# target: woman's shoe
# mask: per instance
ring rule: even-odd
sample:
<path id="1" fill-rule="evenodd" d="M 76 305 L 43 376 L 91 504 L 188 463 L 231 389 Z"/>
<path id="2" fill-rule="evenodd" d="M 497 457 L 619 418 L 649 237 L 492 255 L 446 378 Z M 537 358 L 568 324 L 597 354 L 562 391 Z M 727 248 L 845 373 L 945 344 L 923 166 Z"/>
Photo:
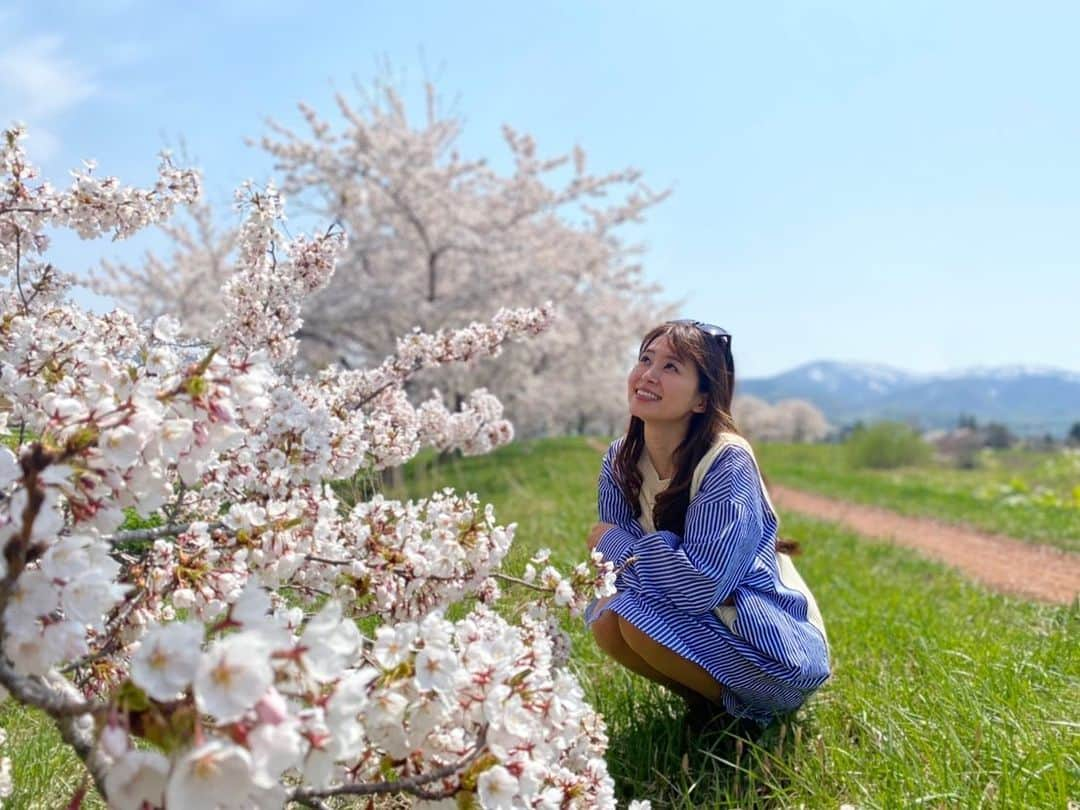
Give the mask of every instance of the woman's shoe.
<path id="1" fill-rule="evenodd" d="M 684 696 L 687 709 L 684 719 L 684 726 L 688 734 L 698 736 L 714 725 L 719 725 L 719 721 L 724 718 L 733 719 L 720 704 L 716 704 L 701 696 L 688 697 Z"/>

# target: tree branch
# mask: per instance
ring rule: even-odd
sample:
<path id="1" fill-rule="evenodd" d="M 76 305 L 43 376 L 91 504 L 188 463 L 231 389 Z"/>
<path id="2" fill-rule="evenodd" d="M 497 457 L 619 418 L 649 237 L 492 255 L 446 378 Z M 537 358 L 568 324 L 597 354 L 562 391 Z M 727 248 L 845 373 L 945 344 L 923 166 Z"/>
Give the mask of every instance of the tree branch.
<path id="1" fill-rule="evenodd" d="M 0 206 L 0 214 L 15 213 L 38 213 L 40 214 L 49 213 L 49 208 L 37 208 L 16 206 L 12 207 L 6 207 Z"/>
<path id="2" fill-rule="evenodd" d="M 552 594 L 554 590 L 536 585 L 519 578 L 497 572 L 490 574 L 494 578 L 529 588 L 533 590 L 548 594 Z"/>
<path id="3" fill-rule="evenodd" d="M 177 536 L 190 530 L 192 523 L 185 524 L 172 524 L 146 529 L 122 531 L 104 537 L 103 539 L 113 545 L 130 542 L 142 542 L 155 540 L 162 537 Z M 211 532 L 226 528 L 225 524 L 221 522 L 208 524 L 207 530 Z"/>
<path id="4" fill-rule="evenodd" d="M 18 675 L 4 657 L 0 655 L 0 682 L 20 703 L 40 709 L 54 719 L 62 738 L 75 752 L 84 763 L 102 797 L 106 796 L 104 785 L 109 763 L 96 744 L 94 716 L 107 710 L 104 704 L 87 702 L 73 685 L 59 674 L 51 673 L 43 677 Z"/>
<path id="5" fill-rule="evenodd" d="M 477 738 L 475 748 L 468 756 L 456 763 L 439 768 L 424 774 L 393 781 L 346 784 L 324 789 L 314 789 L 298 788 L 291 793 L 288 800 L 318 807 L 311 804 L 312 800 L 318 800 L 335 796 L 368 796 L 401 793 L 406 793 L 427 798 L 434 795 L 422 788 L 428 785 L 459 773 L 479 757 L 486 749 L 486 740 L 487 726 L 484 726 Z"/>
<path id="6" fill-rule="evenodd" d="M 6 657 L 0 656 L 0 682 L 19 702 L 39 708 L 54 718 L 72 717 L 95 714 L 106 709 L 103 704 L 85 701 L 76 691 L 74 687 L 65 679 L 58 675 L 52 675 L 43 677 L 19 675 L 8 662 Z"/>
<path id="7" fill-rule="evenodd" d="M 111 763 L 97 745 L 94 720 L 89 713 L 79 715 L 70 715 L 57 719 L 57 725 L 63 739 L 75 752 L 83 762 L 88 770 L 101 797 L 107 800 L 107 794 L 105 788 L 105 778 Z M 58 689 L 75 693 L 75 688 L 61 676 L 55 676 L 54 683 Z"/>
<path id="8" fill-rule="evenodd" d="M 29 307 L 29 303 L 23 290 L 21 275 L 21 242 L 22 230 L 15 226 L 15 270 L 16 284 L 19 295 L 23 305 L 23 311 L 26 312 Z"/>

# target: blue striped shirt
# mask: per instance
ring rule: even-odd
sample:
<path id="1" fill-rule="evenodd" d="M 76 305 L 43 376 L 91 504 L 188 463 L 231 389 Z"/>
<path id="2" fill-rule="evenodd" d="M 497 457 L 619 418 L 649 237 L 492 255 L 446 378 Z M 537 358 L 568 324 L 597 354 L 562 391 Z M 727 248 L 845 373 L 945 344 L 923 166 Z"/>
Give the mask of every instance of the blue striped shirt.
<path id="1" fill-rule="evenodd" d="M 708 670 L 725 688 L 725 706 L 734 714 L 765 721 L 778 712 L 795 708 L 829 676 L 828 649 L 822 632 L 807 619 L 807 598 L 781 581 L 775 547 L 777 519 L 763 498 L 759 473 L 753 456 L 740 446 L 725 447 L 712 462 L 687 510 L 683 536 L 667 530 L 646 533 L 615 482 L 613 460 L 622 439 L 613 443 L 603 460 L 598 486 L 599 519 L 614 524 L 601 538 L 596 549 L 619 566 L 633 556 L 635 561 L 619 575 L 616 585 L 619 592 L 605 607 L 620 615 L 660 643 Z M 731 628 L 719 619 L 713 609 L 733 600 L 736 618 Z"/>

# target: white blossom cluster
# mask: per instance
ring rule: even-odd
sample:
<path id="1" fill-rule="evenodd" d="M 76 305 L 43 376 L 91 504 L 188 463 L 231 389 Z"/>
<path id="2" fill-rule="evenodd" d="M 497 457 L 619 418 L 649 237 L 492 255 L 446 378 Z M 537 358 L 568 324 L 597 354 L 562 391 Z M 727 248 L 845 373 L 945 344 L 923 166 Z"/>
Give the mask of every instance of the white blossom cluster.
<path id="1" fill-rule="evenodd" d="M 243 806 L 280 807 L 290 793 L 280 782 L 284 773 L 296 774 L 306 787 L 293 795 L 318 797 L 340 784 L 365 785 L 384 781 L 388 760 L 406 777 L 426 781 L 421 796 L 437 806 L 464 791 L 475 792 L 486 807 L 562 807 L 571 796 L 582 806 L 611 805 L 611 784 L 596 751 L 606 745 L 602 723 L 583 701 L 580 687 L 565 670 L 553 668 L 547 628 L 527 617 L 522 628 L 514 628 L 485 608 L 454 624 L 435 611 L 418 621 L 380 626 L 373 639 L 364 639 L 335 600 L 298 628 L 295 609 L 271 610 L 271 598 L 258 587 L 248 586 L 203 648 L 204 625 L 193 621 L 151 625 L 132 657 L 131 680 L 151 700 L 171 707 L 167 735 L 187 723 L 197 723 L 203 739 L 171 759 L 163 752 L 134 749 L 124 720 L 112 719 L 102 735 L 117 763 L 105 780 L 111 803 L 118 808 Z M 468 763 L 448 774 L 445 765 Z"/>
<path id="2" fill-rule="evenodd" d="M 3 807 L 3 799 L 8 798 L 13 794 L 13 782 L 11 770 L 11 762 L 9 758 L 5 756 L 0 756 L 0 807 Z M 0 750 L 3 750 L 7 740 L 7 735 L 4 729 L 0 728 Z"/>
<path id="3" fill-rule="evenodd" d="M 420 405 L 421 434 L 426 443 L 441 451 L 456 447 L 466 455 L 481 455 L 500 445 L 508 443 L 513 437 L 513 426 L 509 421 L 502 418 L 503 408 L 499 400 L 484 389 L 475 389 L 457 412 L 448 412 L 439 394 Z"/>
<path id="4" fill-rule="evenodd" d="M 615 583 L 616 576 L 612 567 L 599 565 L 604 556 L 598 552 L 593 552 L 591 561 L 580 563 L 572 569 L 570 576 L 565 578 L 554 566 L 549 564 L 550 550 L 541 548 L 526 565 L 522 579 L 529 584 L 537 583 L 546 590 L 550 590 L 554 595 L 554 603 L 559 606 L 566 607 L 572 615 L 579 616 L 583 613 L 592 594 L 603 596 L 612 595 L 616 592 Z"/>
<path id="5" fill-rule="evenodd" d="M 284 215 L 284 201 L 271 183 L 264 191 L 256 191 L 249 185 L 238 191 L 238 206 L 249 211 L 239 234 L 239 270 L 228 280 L 223 289 L 224 317 L 214 336 L 220 341 L 238 349 L 266 348 L 274 361 L 292 359 L 298 344 L 292 336 L 301 326 L 300 311 L 305 298 L 325 286 L 331 278 L 337 258 L 347 245 L 344 233 L 333 229 L 312 240 L 303 235 L 280 247 L 278 226 Z M 283 254 L 281 262 L 278 258 L 279 248 Z"/>
<path id="6" fill-rule="evenodd" d="M 0 272 L 12 282 L 0 295 L 0 588 L 0 692 L 51 714 L 112 808 L 323 807 L 328 797 L 406 792 L 436 807 L 472 797 L 487 807 L 612 807 L 603 725 L 566 669 L 567 643 L 546 603 L 576 609 L 611 590 L 611 566 L 594 557 L 565 577 L 538 557 L 523 583 L 541 595 L 512 626 L 488 608 L 506 577 L 498 570 L 515 533 L 474 497 L 445 490 L 418 501 L 344 502 L 330 482 L 405 462 L 425 446 L 481 453 L 510 439 L 497 399 L 477 390 L 453 413 L 437 398 L 414 408 L 403 388 L 415 371 L 497 353 L 504 342 L 541 331 L 550 320 L 548 310 L 502 310 L 492 322 L 430 335 L 414 331 L 377 369 L 299 376 L 290 368 L 303 299 L 328 284 L 345 237 L 332 231 L 319 238 L 281 238 L 282 201 L 274 189 L 242 191 L 247 218 L 238 243 L 243 262 L 223 292 L 225 313 L 213 344 L 179 344 L 177 321 L 162 316 L 146 328 L 125 312 L 94 316 L 66 299 L 69 281 L 44 260 L 45 228 L 65 226 L 85 237 L 111 232 L 121 237 L 165 217 L 197 192 L 197 177 L 163 162 L 159 184 L 147 192 L 81 172 L 68 192 L 34 184 L 14 130 L 0 147 Z M 462 621 L 448 622 L 442 610 L 470 594 L 482 600 Z M 361 635 L 356 620 L 367 616 L 370 638 Z M 0 763 L 0 795 L 11 780 Z"/>

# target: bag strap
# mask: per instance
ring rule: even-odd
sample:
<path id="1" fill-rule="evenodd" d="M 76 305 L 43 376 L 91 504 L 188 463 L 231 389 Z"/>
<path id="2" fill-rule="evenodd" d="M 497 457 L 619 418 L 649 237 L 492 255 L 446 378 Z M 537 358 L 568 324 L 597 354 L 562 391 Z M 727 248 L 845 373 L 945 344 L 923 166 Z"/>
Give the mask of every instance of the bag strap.
<path id="1" fill-rule="evenodd" d="M 735 445 L 741 447 L 750 455 L 757 473 L 762 496 L 774 518 L 779 526 L 779 518 L 761 474 L 759 465 L 751 445 L 746 439 L 736 434 L 722 431 L 717 437 L 713 445 L 705 454 L 695 469 L 691 482 L 690 495 L 691 501 L 695 497 L 705 476 L 715 460 L 725 448 Z"/>

